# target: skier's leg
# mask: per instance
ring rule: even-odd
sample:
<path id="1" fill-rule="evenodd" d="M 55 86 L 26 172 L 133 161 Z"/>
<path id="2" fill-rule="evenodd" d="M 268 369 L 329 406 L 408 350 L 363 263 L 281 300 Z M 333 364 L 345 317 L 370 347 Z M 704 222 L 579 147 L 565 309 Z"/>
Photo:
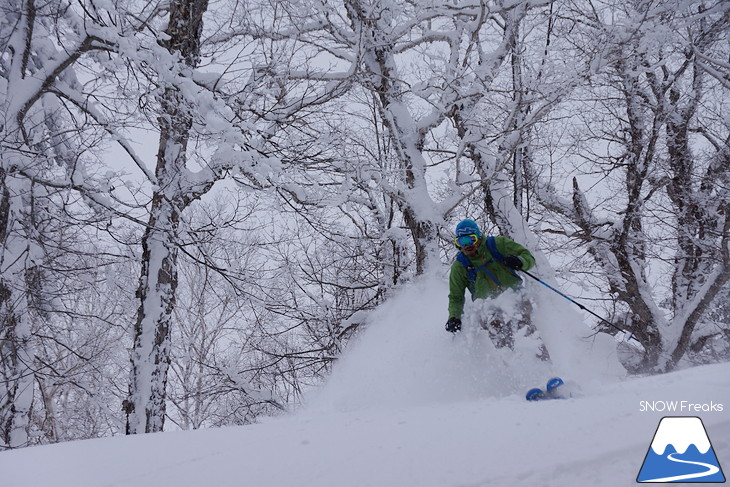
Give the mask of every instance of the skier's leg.
<path id="1" fill-rule="evenodd" d="M 516 315 L 511 324 L 516 336 L 531 337 L 539 343 L 538 347 L 536 351 L 536 356 L 543 361 L 550 361 L 550 356 L 532 320 L 533 305 L 531 301 L 527 295 L 523 293 L 521 299 L 516 308 Z"/>
<path id="2" fill-rule="evenodd" d="M 504 314 L 501 309 L 496 309 L 489 313 L 487 319 L 482 322 L 482 328 L 488 331 L 490 338 L 497 349 L 506 348 L 514 349 L 514 336 L 509 322 L 505 319 Z"/>

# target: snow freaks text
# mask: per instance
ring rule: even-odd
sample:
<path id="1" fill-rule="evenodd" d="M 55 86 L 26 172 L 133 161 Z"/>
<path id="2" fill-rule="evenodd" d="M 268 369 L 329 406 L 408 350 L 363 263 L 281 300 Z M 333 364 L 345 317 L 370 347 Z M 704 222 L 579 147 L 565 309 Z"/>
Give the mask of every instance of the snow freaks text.
<path id="1" fill-rule="evenodd" d="M 647 401 L 641 400 L 639 407 L 640 412 L 666 412 L 687 413 L 710 412 L 723 412 L 724 408 L 723 403 L 716 403 L 712 401 L 708 403 L 696 403 L 682 400 L 682 401 L 677 400 L 667 401 L 663 400 L 653 401 Z"/>

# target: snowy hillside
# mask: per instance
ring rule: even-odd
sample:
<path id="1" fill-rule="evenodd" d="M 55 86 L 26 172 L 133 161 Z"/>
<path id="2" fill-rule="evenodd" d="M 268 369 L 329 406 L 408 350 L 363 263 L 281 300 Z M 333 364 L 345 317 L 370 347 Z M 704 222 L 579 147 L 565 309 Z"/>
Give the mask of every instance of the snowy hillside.
<path id="1" fill-rule="evenodd" d="M 134 487 L 347 486 L 612 486 L 636 485 L 635 480 L 662 416 L 701 416 L 721 466 L 730 466 L 730 363 L 699 367 L 657 377 L 623 378 L 618 370 L 611 342 L 579 338 L 590 333 L 575 312 L 539 289 L 540 326 L 553 346 L 554 369 L 532 362 L 527 356 L 498 354 L 480 332 L 468 328 L 455 338 L 443 331 L 446 292 L 443 276 L 434 276 L 408 288 L 374 314 L 371 326 L 351 346 L 325 386 L 314 394 L 306 407 L 294 414 L 252 426 L 89 440 L 0 453 L 0 477 L 2 487 Z M 524 400 L 525 388 L 542 385 L 554 374 L 580 383 L 580 391 L 571 399 L 531 403 Z M 650 411 L 669 406 L 677 411 Z"/>

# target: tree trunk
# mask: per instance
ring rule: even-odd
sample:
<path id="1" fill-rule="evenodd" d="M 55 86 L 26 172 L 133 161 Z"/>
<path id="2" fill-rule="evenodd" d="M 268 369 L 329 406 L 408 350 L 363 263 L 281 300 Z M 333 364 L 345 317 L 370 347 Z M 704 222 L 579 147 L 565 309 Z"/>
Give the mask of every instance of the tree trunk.
<path id="1" fill-rule="evenodd" d="M 34 376 L 32 368 L 31 329 L 27 311 L 28 299 L 25 264 L 31 246 L 21 220 L 29 212 L 25 196 L 31 191 L 26 181 L 17 175 L 18 169 L 22 169 L 28 162 L 21 149 L 28 149 L 23 136 L 21 108 L 26 97 L 32 94 L 22 92 L 30 60 L 32 36 L 36 13 L 34 2 L 21 5 L 16 5 L 18 12 L 17 27 L 8 41 L 8 51 L 11 55 L 10 66 L 5 78 L 7 82 L 5 99 L 0 103 L 0 117 L 6 125 L 0 126 L 3 148 L 0 154 L 0 267 L 2 271 L 0 275 L 0 449 L 27 446 L 29 437 L 28 432 L 33 400 Z M 16 153 L 13 148 L 21 148 L 20 155 Z"/>
<path id="2" fill-rule="evenodd" d="M 131 434 L 160 431 L 164 428 L 167 378 L 170 360 L 170 325 L 175 302 L 175 293 L 178 281 L 177 275 L 178 229 L 180 214 L 194 198 L 183 179 L 186 166 L 186 151 L 193 118 L 193 111 L 177 87 L 168 84 L 161 98 L 160 139 L 156 168 L 157 190 L 153 197 L 148 225 L 142 241 L 143 250 L 141 275 L 137 295 L 140 301 L 135 323 L 129 395 L 123 406 L 127 416 L 126 433 Z M 184 62 L 182 68 L 194 68 L 199 62 L 202 19 L 208 4 L 208 0 L 178 0 L 170 5 L 170 18 L 166 33 L 169 37 L 163 44 L 173 54 L 178 53 Z"/>

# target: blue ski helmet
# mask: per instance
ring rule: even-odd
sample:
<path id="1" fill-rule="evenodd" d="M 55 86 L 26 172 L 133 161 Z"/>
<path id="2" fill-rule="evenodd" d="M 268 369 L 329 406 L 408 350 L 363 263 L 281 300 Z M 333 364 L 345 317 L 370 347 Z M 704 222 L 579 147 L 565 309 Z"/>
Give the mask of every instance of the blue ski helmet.
<path id="1" fill-rule="evenodd" d="M 457 237 L 474 234 L 480 239 L 482 238 L 482 233 L 478 225 L 474 220 L 469 219 L 465 219 L 457 224 L 455 233 Z"/>

